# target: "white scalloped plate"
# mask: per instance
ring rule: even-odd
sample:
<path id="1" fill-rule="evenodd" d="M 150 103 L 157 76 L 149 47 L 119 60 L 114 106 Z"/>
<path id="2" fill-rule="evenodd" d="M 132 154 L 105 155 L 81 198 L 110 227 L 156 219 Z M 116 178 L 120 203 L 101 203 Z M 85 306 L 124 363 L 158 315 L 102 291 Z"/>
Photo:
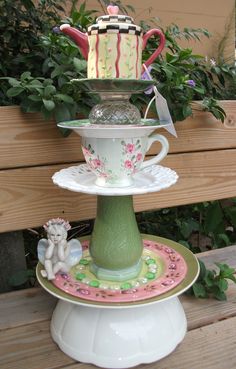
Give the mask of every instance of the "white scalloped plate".
<path id="1" fill-rule="evenodd" d="M 160 191 L 169 187 L 176 183 L 178 179 L 177 173 L 173 170 L 169 168 L 158 165 L 153 165 L 138 172 L 134 175 L 134 182 L 132 186 L 119 188 L 100 187 L 95 185 L 96 175 L 88 168 L 87 164 L 82 164 L 77 166 L 73 166 L 59 171 L 54 174 L 52 178 L 54 184 L 58 185 L 59 187 L 67 189 L 71 191 L 97 195 L 113 196 L 142 194 Z"/>

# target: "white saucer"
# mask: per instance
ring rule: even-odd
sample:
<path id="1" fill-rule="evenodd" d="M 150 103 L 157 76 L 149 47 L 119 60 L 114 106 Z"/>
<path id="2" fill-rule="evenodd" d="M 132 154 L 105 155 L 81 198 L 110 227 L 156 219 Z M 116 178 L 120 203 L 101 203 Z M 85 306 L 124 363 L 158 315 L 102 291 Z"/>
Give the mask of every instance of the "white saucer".
<path id="1" fill-rule="evenodd" d="M 52 178 L 54 184 L 58 185 L 60 187 L 76 192 L 80 192 L 88 194 L 110 196 L 134 195 L 155 192 L 165 189 L 176 183 L 178 179 L 177 173 L 169 168 L 158 165 L 153 165 L 140 171 L 134 175 L 134 181 L 133 186 L 116 188 L 100 187 L 95 185 L 96 175 L 88 168 L 87 164 L 82 164 L 77 166 L 73 166 L 59 171 L 54 174 Z"/>

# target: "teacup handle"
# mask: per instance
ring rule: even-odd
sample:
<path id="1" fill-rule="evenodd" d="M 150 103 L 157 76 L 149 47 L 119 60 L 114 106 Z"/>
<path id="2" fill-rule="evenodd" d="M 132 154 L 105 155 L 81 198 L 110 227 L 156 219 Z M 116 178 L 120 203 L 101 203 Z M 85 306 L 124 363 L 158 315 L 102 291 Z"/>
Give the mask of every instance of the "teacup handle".
<path id="1" fill-rule="evenodd" d="M 148 31 L 147 31 L 143 37 L 143 44 L 142 49 L 144 50 L 146 46 L 148 39 L 153 35 L 158 35 L 160 39 L 160 42 L 158 47 L 155 51 L 144 64 L 147 67 L 154 62 L 154 61 L 162 51 L 165 45 L 165 36 L 161 30 L 157 29 L 152 29 Z M 141 71 L 144 72 L 144 70 Z"/>
<path id="2" fill-rule="evenodd" d="M 169 144 L 167 139 L 163 135 L 155 134 L 157 135 L 153 135 L 148 138 L 148 142 L 147 151 L 148 151 L 152 144 L 157 141 L 161 143 L 162 147 L 162 148 L 159 154 L 158 154 L 154 157 L 151 159 L 144 161 L 141 166 L 141 169 L 145 168 L 152 165 L 156 164 L 162 160 L 167 154 L 169 149 Z"/>

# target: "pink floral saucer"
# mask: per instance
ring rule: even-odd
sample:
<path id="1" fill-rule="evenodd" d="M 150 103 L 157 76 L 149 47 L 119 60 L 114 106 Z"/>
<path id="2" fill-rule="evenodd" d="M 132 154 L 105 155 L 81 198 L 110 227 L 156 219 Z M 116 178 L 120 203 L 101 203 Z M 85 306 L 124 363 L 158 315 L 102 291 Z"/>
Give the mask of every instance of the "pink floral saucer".
<path id="1" fill-rule="evenodd" d="M 62 273 L 57 275 L 55 280 L 52 282 L 56 287 L 70 295 L 95 302 L 111 302 L 118 303 L 139 301 L 158 296 L 174 288 L 183 281 L 187 273 L 187 265 L 183 256 L 174 249 L 164 244 L 149 240 L 143 239 L 144 249 L 142 259 L 143 262 L 142 269 L 138 277 L 124 282 L 115 282 L 99 280 L 90 272 L 89 267 L 91 260 L 89 252 L 89 241 L 85 240 L 81 242 L 83 249 L 83 256 L 79 263 L 71 269 L 69 273 Z"/>

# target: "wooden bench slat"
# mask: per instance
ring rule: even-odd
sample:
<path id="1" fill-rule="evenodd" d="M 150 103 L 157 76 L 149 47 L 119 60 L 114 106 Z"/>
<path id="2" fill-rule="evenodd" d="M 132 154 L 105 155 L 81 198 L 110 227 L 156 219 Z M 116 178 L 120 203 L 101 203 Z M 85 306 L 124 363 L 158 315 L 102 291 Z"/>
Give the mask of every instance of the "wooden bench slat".
<path id="1" fill-rule="evenodd" d="M 80 137 L 74 133 L 67 138 L 63 138 L 56 126 L 56 124 L 53 120 L 45 121 L 41 115 L 31 113 L 23 114 L 18 106 L 13 107 L 0 107 L 0 155 L 1 159 L 0 168 L 11 168 L 62 163 L 66 163 L 78 161 L 83 161 L 83 157 L 80 146 Z M 235 123 L 236 119 L 236 107 L 233 101 L 223 101 L 223 107 L 231 112 L 224 125 L 218 121 L 209 113 L 198 111 L 194 113 L 194 120 L 191 116 L 186 120 L 175 124 L 178 135 L 178 140 L 163 130 L 158 132 L 165 134 L 170 142 L 170 152 L 173 153 L 232 148 L 236 148 L 236 129 L 235 125 L 230 126 L 230 120 Z M 155 154 L 158 145 L 153 145 L 149 154 Z"/>
<path id="2" fill-rule="evenodd" d="M 231 329 L 236 323 L 236 317 L 232 318 L 189 331 L 180 345 L 175 352 L 160 361 L 144 366 L 148 369 L 164 369 L 168 368 L 175 369 L 180 369 L 179 365 L 181 364 L 181 369 L 197 369 L 201 368 L 208 369 L 220 369 L 224 368 L 231 369 L 235 369 L 236 365 L 235 340 L 235 332 Z M 1 357 L 0 361 L 2 369 L 36 369 L 40 368 L 47 369 L 65 368 L 72 369 L 88 369 L 92 366 L 85 364 L 73 364 L 74 361 L 57 349 L 50 336 L 48 322 L 43 322 L 23 327 L 20 327 L 6 331 L 4 336 L 0 341 L 0 351 Z M 143 368 L 142 364 L 136 368 Z"/>
<path id="3" fill-rule="evenodd" d="M 0 336 L 0 365 L 1 369 L 37 369 L 41 368 L 48 369 L 59 368 L 62 364 L 66 366 L 66 365 L 75 361 L 70 358 L 58 349 L 57 345 L 52 341 L 49 330 L 49 321 L 45 321 L 28 325 L 7 330 L 2 334 Z"/>
<path id="4" fill-rule="evenodd" d="M 236 317 L 229 319 L 197 329 L 188 332 L 185 338 L 176 350 L 176 351 L 158 362 L 147 365 L 147 369 L 201 369 L 235 369 L 236 365 L 235 338 L 235 332 L 231 329 L 236 323 Z M 144 366 L 141 365 L 136 368 L 140 369 Z"/>
<path id="5" fill-rule="evenodd" d="M 14 328 L 20 326 L 42 321 L 51 319 L 51 316 L 57 301 L 58 300 L 44 290 L 40 288 L 32 288 L 30 289 L 22 290 L 15 292 L 0 294 L 0 331 L 6 329 Z"/>
<path id="6" fill-rule="evenodd" d="M 57 171 L 70 165 L 55 165 L 49 166 L 0 171 L 0 232 L 22 229 L 32 227 L 41 226 L 47 220 L 56 216 L 61 216 L 66 218 L 71 221 L 94 218 L 96 213 L 96 196 L 76 193 L 59 188 L 52 183 L 51 176 Z M 163 165 L 165 165 L 176 170 L 180 177 L 178 182 L 169 189 L 154 193 L 139 195 L 134 197 L 135 211 L 149 210 L 210 200 L 233 197 L 235 194 L 236 172 L 236 149 L 232 150 L 224 150 L 183 154 L 176 154 L 170 155 L 163 161 Z"/>

